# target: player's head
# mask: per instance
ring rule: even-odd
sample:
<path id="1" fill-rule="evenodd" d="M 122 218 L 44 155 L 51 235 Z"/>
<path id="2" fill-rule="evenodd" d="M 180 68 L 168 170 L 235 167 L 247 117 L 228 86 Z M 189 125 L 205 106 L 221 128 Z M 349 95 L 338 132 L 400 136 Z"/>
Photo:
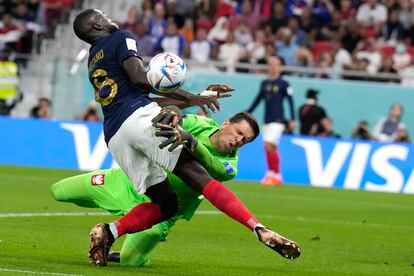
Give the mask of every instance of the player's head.
<path id="1" fill-rule="evenodd" d="M 220 130 L 212 135 L 212 141 L 215 148 L 220 152 L 230 152 L 241 147 L 246 144 L 254 140 L 258 136 L 259 132 L 259 127 L 257 121 L 254 116 L 249 113 L 245 112 L 241 112 L 234 115 L 227 120 L 225 120 L 221 126 Z"/>
<path id="2" fill-rule="evenodd" d="M 273 56 L 267 58 L 268 69 L 270 77 L 271 76 L 277 76 L 281 74 L 283 70 L 283 64 L 282 60 L 279 57 Z"/>
<path id="3" fill-rule="evenodd" d="M 402 105 L 398 103 L 395 103 L 391 105 L 390 110 L 390 117 L 395 119 L 400 120 L 403 114 L 403 107 Z"/>
<path id="4" fill-rule="evenodd" d="M 82 40 L 90 44 L 92 44 L 100 38 L 108 35 L 119 29 L 118 25 L 109 18 L 108 18 L 106 14 L 99 10 L 95 9 L 87 9 L 78 14 L 75 19 L 73 23 L 73 28 L 76 35 Z"/>

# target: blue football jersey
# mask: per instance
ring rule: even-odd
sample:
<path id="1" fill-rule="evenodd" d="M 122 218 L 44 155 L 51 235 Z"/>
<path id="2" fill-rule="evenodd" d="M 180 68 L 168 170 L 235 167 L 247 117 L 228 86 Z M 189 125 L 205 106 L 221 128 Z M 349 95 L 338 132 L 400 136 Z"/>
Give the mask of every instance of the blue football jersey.
<path id="1" fill-rule="evenodd" d="M 137 44 L 134 35 L 127 31 L 123 30 L 119 30 L 99 40 L 91 46 L 89 53 L 88 65 L 89 79 L 95 89 L 95 100 L 101 104 L 104 116 L 104 131 L 106 144 L 117 131 L 125 120 L 137 109 L 150 103 L 149 92 L 134 85 L 125 71 L 122 66 L 123 61 L 132 56 L 139 57 L 137 53 Z"/>
<path id="2" fill-rule="evenodd" d="M 262 81 L 259 92 L 248 111 L 249 112 L 253 112 L 258 105 L 261 100 L 265 100 L 265 107 L 264 120 L 266 124 L 274 122 L 284 123 L 286 121 L 284 113 L 284 109 L 283 100 L 287 99 L 289 104 L 291 121 L 295 119 L 293 97 L 292 98 L 293 91 L 291 87 L 290 89 L 289 83 L 282 78 L 280 78 L 273 80 L 267 79 Z"/>

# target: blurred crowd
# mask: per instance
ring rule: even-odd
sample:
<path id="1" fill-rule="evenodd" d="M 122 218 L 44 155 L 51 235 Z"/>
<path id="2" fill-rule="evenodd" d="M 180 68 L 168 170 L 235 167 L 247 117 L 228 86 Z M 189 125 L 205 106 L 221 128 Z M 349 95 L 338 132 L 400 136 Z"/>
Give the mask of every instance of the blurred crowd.
<path id="1" fill-rule="evenodd" d="M 24 65 L 27 57 L 32 51 L 34 47 L 39 47 L 42 37 L 53 37 L 55 27 L 60 23 L 67 22 L 70 9 L 74 6 L 75 0 L 0 0 L 0 60 L 12 60 Z"/>
<path id="2" fill-rule="evenodd" d="M 342 78 L 362 80 L 375 80 L 395 82 L 403 82 L 408 85 L 413 82 L 407 75 L 414 71 L 413 63 L 414 51 L 414 3 L 410 0 L 269 0 L 198 0 L 194 1 L 180 0 L 170 0 L 162 1 L 142 0 L 128 10 L 127 20 L 120 23 L 121 27 L 129 30 L 137 35 L 142 56 L 151 56 L 160 51 L 169 51 L 185 57 L 194 59 L 202 63 L 208 60 L 218 60 L 226 63 L 228 70 L 245 70 L 233 67 L 235 62 L 259 64 L 264 63 L 267 56 L 276 55 L 282 58 L 287 68 L 299 66 L 310 69 L 299 74 L 301 75 L 329 78 Z M 343 70 L 351 70 L 358 75 L 344 75 Z M 378 73 L 386 73 L 382 79 L 376 79 Z"/>

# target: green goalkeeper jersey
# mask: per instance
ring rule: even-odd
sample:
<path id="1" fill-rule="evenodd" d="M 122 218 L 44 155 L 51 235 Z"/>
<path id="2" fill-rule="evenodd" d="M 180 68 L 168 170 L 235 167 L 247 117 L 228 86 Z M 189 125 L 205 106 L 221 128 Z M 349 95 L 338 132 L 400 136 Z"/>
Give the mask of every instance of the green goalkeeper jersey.
<path id="1" fill-rule="evenodd" d="M 212 119 L 191 114 L 186 114 L 183 119 L 183 128 L 194 136 L 198 141 L 194 154 L 196 157 L 207 170 L 212 177 L 219 181 L 226 181 L 234 178 L 237 174 L 238 151 L 237 150 L 227 153 L 221 153 L 216 150 L 211 143 L 210 138 L 211 135 L 220 129 L 220 125 Z M 177 194 L 179 205 L 177 216 L 183 217 L 188 220 L 192 217 L 195 211 L 201 202 L 203 197 L 186 184 L 178 177 L 169 172 L 167 177 Z"/>

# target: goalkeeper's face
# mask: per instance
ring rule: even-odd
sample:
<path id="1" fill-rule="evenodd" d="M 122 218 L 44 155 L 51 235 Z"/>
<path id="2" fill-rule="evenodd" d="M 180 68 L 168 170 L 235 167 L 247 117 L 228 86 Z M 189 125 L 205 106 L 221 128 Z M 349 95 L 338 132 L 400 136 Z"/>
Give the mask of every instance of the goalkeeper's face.
<path id="1" fill-rule="evenodd" d="M 220 131 L 216 133 L 218 136 L 215 145 L 216 149 L 220 152 L 229 152 L 237 149 L 250 142 L 254 139 L 254 132 L 250 126 L 247 121 L 243 120 L 239 122 L 231 123 L 227 120 L 222 124 Z"/>

